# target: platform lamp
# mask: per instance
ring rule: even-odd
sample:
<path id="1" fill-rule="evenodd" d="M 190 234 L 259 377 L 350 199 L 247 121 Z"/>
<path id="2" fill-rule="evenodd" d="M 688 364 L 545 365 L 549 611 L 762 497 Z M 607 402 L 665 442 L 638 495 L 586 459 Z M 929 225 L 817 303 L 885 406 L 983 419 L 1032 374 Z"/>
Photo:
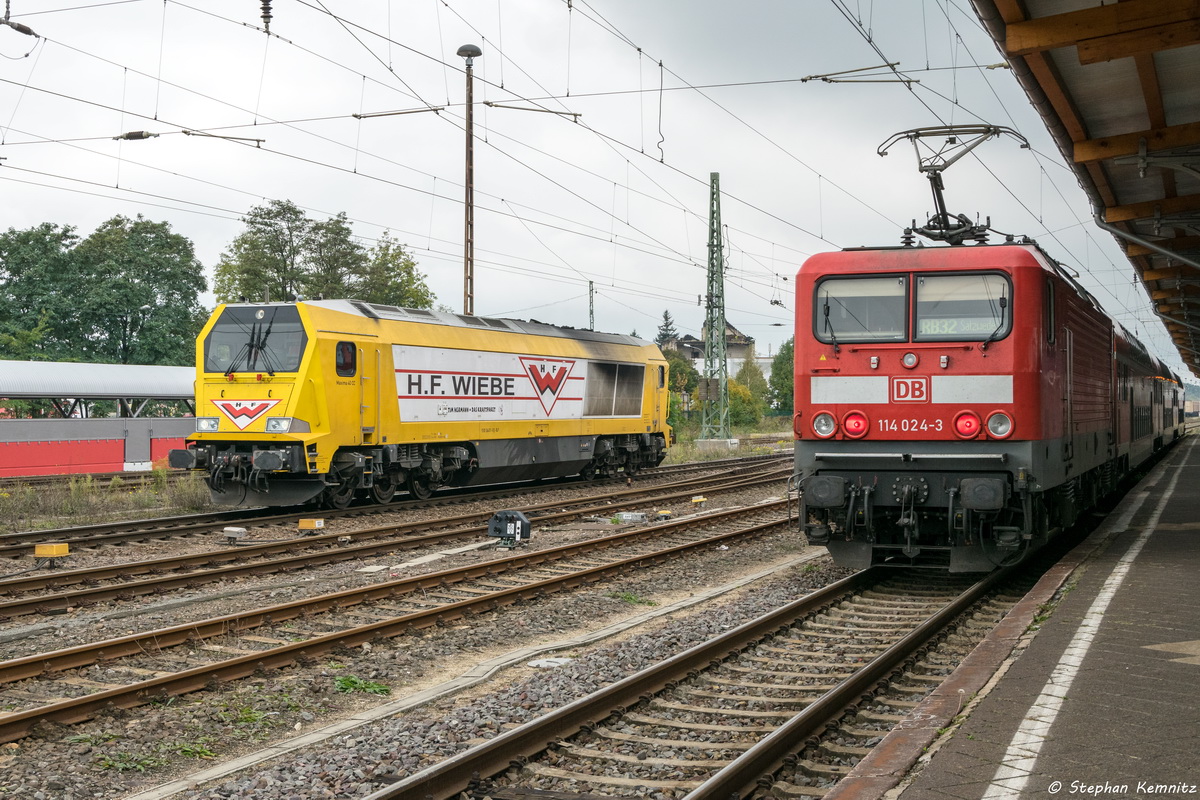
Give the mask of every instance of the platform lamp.
<path id="1" fill-rule="evenodd" d="M 466 67 L 466 149 L 465 195 L 464 256 L 464 291 L 463 314 L 474 315 L 473 215 L 474 208 L 473 197 L 473 60 L 483 54 L 481 48 L 473 44 L 465 44 L 458 49 L 457 55 L 465 59 Z"/>

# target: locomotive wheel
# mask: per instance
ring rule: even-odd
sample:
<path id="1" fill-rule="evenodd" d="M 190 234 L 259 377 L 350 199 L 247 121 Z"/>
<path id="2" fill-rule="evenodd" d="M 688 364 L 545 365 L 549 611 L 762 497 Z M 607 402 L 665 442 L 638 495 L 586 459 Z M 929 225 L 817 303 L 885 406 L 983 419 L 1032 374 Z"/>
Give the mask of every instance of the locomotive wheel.
<path id="1" fill-rule="evenodd" d="M 342 485 L 328 488 L 325 495 L 325 501 L 329 507 L 336 509 L 343 509 L 348 507 L 353 499 L 354 495 L 354 491 L 353 487 L 346 483 Z"/>
<path id="2" fill-rule="evenodd" d="M 415 499 L 424 500 L 432 496 L 434 490 L 434 486 L 430 480 L 411 475 L 408 481 L 409 492 Z"/>
<path id="3" fill-rule="evenodd" d="M 596 476 L 596 472 L 594 466 L 589 463 L 579 473 L 580 477 L 586 480 L 593 480 Z"/>
<path id="4" fill-rule="evenodd" d="M 386 504 L 391 502 L 395 494 L 397 488 L 395 483 L 389 476 L 376 480 L 373 484 L 371 491 L 371 497 L 375 503 Z"/>
<path id="5" fill-rule="evenodd" d="M 636 458 L 631 458 L 624 464 L 624 470 L 625 474 L 631 476 L 636 474 L 639 470 L 639 464 Z"/>

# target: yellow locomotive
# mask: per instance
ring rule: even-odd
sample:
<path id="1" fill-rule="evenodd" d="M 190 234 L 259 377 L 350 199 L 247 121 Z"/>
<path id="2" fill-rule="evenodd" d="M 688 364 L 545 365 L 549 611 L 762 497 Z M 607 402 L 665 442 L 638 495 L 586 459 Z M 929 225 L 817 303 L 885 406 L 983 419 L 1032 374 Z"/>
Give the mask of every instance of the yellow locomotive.
<path id="1" fill-rule="evenodd" d="M 586 478 L 627 473 L 662 462 L 669 438 L 667 363 L 656 345 L 633 337 L 512 320 L 469 316 L 341 299 L 287 303 L 219 305 L 197 340 L 196 431 L 185 450 L 170 451 L 171 467 L 204 471 L 215 502 L 232 505 L 293 505 L 315 500 L 332 507 L 346 507 L 357 494 L 388 503 L 399 488 L 423 499 L 440 486 L 460 486 L 581 474 Z"/>

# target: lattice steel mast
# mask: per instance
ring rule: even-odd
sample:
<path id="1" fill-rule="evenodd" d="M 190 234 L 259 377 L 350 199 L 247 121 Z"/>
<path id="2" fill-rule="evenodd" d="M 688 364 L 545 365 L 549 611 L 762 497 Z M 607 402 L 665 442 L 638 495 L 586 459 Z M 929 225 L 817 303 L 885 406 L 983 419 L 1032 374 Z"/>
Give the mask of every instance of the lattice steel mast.
<path id="1" fill-rule="evenodd" d="M 724 265 L 720 210 L 719 173 L 710 173 L 710 211 L 708 253 L 704 380 L 701 393 L 702 409 L 700 439 L 726 439 L 730 438 L 728 380 L 724 294 Z"/>

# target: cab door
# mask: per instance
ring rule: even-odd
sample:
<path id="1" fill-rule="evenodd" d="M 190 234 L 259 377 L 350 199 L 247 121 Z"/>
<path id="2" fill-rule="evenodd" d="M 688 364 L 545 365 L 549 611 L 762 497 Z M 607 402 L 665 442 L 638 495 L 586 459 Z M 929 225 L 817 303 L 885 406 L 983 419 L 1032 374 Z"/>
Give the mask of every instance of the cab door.
<path id="1" fill-rule="evenodd" d="M 377 347 L 359 347 L 357 351 L 359 368 L 359 424 L 362 444 L 373 444 L 377 442 L 382 389 L 379 379 L 381 364 L 381 354 Z"/>
<path id="2" fill-rule="evenodd" d="M 666 389 L 667 383 L 667 366 L 663 364 L 654 364 L 653 368 L 653 400 L 652 431 L 659 431 L 663 429 L 668 409 L 663 407 L 669 395 Z"/>

